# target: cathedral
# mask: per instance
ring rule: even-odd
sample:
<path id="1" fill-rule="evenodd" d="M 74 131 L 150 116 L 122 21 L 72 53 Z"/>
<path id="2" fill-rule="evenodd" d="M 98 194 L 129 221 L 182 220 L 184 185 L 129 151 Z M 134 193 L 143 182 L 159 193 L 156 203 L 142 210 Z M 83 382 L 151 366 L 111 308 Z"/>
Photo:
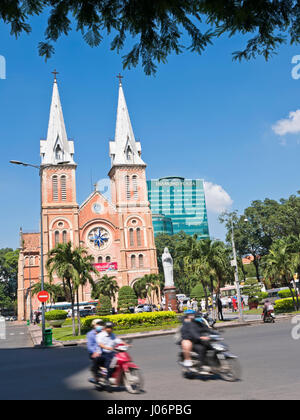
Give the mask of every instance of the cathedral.
<path id="1" fill-rule="evenodd" d="M 74 142 L 67 137 L 57 80 L 55 74 L 47 137 L 40 141 L 41 169 L 41 184 L 44 264 L 46 262 L 48 253 L 56 244 L 71 241 L 75 247 L 83 245 L 93 257 L 95 265 L 101 275 L 105 274 L 116 277 L 119 287 L 126 285 L 132 286 L 139 279 L 145 275 L 158 273 L 152 218 L 148 199 L 146 177 L 146 165 L 141 156 L 141 144 L 135 139 L 124 94 L 121 78 L 119 78 L 119 93 L 114 141 L 109 141 L 109 154 L 111 161 L 111 167 L 108 175 L 110 180 L 111 194 L 110 200 L 96 189 L 79 206 L 76 197 L 76 162 Z M 18 320 L 29 319 L 31 306 L 34 312 L 40 305 L 36 297 L 30 293 L 30 288 L 41 279 L 40 260 L 40 232 L 26 232 L 20 229 L 20 249 L 18 283 Z M 91 300 L 91 288 L 88 284 L 80 292 L 80 299 L 85 302 Z M 45 269 L 45 282 L 49 281 Z M 61 283 L 59 278 L 54 282 Z M 101 178 L 105 174 L 98 174 Z"/>

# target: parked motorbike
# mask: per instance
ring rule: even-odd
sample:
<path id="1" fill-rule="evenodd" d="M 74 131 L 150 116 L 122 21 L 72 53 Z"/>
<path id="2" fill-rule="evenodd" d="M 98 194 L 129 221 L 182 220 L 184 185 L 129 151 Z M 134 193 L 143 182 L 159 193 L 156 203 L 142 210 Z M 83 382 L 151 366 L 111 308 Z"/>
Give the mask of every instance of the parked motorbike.
<path id="1" fill-rule="evenodd" d="M 195 352 L 191 352 L 192 363 L 193 363 L 192 367 L 184 367 L 183 364 L 184 359 L 182 350 L 179 354 L 179 364 L 181 364 L 183 376 L 189 379 L 193 378 L 196 376 L 201 376 L 205 371 L 205 375 L 212 376 L 217 375 L 226 381 L 233 382 L 239 380 L 241 375 L 241 370 L 238 357 L 229 352 L 228 346 L 222 342 L 223 340 L 218 333 L 208 335 L 209 341 L 206 342 L 207 349 L 203 365 L 200 363 L 198 354 Z"/>
<path id="2" fill-rule="evenodd" d="M 98 380 L 96 384 L 97 389 L 101 390 L 105 390 L 107 389 L 112 390 L 119 387 L 124 386 L 129 393 L 136 394 L 141 392 L 143 387 L 143 380 L 140 371 L 139 367 L 133 362 L 128 352 L 128 345 L 123 343 L 117 345 L 114 350 L 115 350 L 115 356 L 111 363 L 111 367 L 114 371 L 108 381 L 107 378 L 107 373 L 105 368 L 101 367 L 99 369 Z"/>
<path id="3" fill-rule="evenodd" d="M 264 311 L 262 314 L 262 318 L 264 323 L 275 323 L 275 320 L 276 318 L 274 310 L 272 309 L 273 310 L 268 310 L 264 315 Z"/>

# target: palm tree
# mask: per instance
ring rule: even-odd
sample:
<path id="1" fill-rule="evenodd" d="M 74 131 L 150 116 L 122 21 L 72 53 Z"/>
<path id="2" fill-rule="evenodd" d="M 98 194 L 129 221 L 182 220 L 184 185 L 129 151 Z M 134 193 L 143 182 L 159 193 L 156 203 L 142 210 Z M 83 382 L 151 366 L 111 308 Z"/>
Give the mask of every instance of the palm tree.
<path id="1" fill-rule="evenodd" d="M 78 284 L 79 284 L 80 278 L 79 274 L 76 268 L 76 260 L 74 252 L 72 248 L 72 244 L 73 243 L 69 242 L 65 244 L 59 244 L 48 253 L 48 258 L 46 266 L 49 276 L 51 282 L 54 276 L 55 275 L 62 280 L 63 284 L 64 290 L 69 292 L 71 302 L 73 335 L 76 335 L 75 320 L 74 310 L 75 296 L 75 291 Z"/>
<path id="2" fill-rule="evenodd" d="M 149 304 L 153 305 L 153 298 L 156 296 L 159 300 L 160 290 L 160 276 L 156 274 L 149 274 L 151 275 L 146 275 L 140 279 L 135 283 L 133 287 L 138 297 L 143 299 L 147 297 Z"/>
<path id="3" fill-rule="evenodd" d="M 283 282 L 290 290 L 295 310 L 299 309 L 298 295 L 296 291 L 297 305 L 296 303 L 293 291 L 291 285 L 291 281 L 295 272 L 299 266 L 299 250 L 295 254 L 295 244 L 291 242 L 288 237 L 288 239 L 279 239 L 274 241 L 268 255 L 266 256 L 264 261 L 265 265 L 264 275 L 268 278 L 274 278 L 279 277 Z"/>
<path id="4" fill-rule="evenodd" d="M 119 290 L 119 288 L 118 284 L 116 280 L 116 276 L 109 276 L 105 274 L 100 280 L 99 282 L 95 283 L 93 288 L 92 295 L 93 298 L 97 298 L 101 295 L 107 296 L 115 302 L 116 300 L 116 295 Z"/>
<path id="5" fill-rule="evenodd" d="M 94 267 L 93 263 L 94 261 L 92 256 L 88 254 L 86 249 L 82 247 L 74 248 L 73 254 L 74 252 L 75 267 L 79 275 L 78 280 L 75 285 L 77 300 L 77 317 L 78 331 L 78 335 L 81 335 L 81 325 L 79 305 L 79 288 L 84 286 L 89 282 L 93 288 L 94 286 L 94 282 L 92 274 L 99 275 L 98 270 Z"/>
<path id="6" fill-rule="evenodd" d="M 56 303 L 58 299 L 58 298 L 62 298 L 66 296 L 64 296 L 64 291 L 62 286 L 57 284 L 52 284 L 45 282 L 44 285 L 44 290 L 48 292 L 50 296 L 50 302 L 52 303 Z M 40 281 L 33 286 L 31 290 L 33 295 L 37 295 L 42 290 Z"/>

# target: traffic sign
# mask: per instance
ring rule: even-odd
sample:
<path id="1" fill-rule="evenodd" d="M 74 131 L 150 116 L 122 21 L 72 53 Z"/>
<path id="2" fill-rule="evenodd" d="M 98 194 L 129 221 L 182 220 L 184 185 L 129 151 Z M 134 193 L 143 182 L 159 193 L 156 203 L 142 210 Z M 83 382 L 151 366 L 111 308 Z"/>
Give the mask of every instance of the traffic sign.
<path id="1" fill-rule="evenodd" d="M 50 296 L 48 292 L 44 291 L 42 291 L 37 294 L 37 296 L 38 300 L 42 303 L 44 303 L 49 300 Z"/>

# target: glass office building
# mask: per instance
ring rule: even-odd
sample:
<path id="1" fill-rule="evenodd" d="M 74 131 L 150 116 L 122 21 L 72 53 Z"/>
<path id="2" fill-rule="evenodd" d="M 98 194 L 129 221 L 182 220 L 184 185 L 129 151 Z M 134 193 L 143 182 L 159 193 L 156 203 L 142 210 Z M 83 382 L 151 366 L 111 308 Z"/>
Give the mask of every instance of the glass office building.
<path id="1" fill-rule="evenodd" d="M 163 215 L 159 214 L 153 214 L 152 212 L 152 219 L 155 237 L 158 234 L 162 233 L 166 234 L 173 235 L 173 226 L 172 219 Z"/>
<path id="2" fill-rule="evenodd" d="M 183 231 L 190 235 L 197 234 L 200 239 L 209 238 L 209 232 L 204 187 L 204 181 L 199 179 L 193 180 L 177 177 L 169 177 L 147 181 L 148 191 L 148 197 L 153 216 L 153 223 L 155 236 L 160 232 L 161 223 L 156 223 L 158 215 L 167 219 L 171 219 L 172 223 L 172 229 L 174 234 Z M 170 232 L 164 232 L 171 234 Z"/>

